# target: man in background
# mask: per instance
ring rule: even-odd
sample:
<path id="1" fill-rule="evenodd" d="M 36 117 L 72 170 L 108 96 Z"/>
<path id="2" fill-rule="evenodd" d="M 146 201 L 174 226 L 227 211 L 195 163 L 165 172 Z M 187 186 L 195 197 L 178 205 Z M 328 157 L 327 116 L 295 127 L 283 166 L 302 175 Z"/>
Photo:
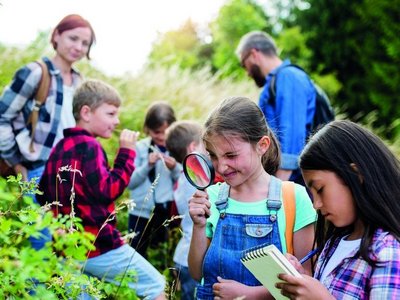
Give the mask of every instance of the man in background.
<path id="1" fill-rule="evenodd" d="M 290 59 L 282 60 L 278 55 L 278 51 L 274 41 L 268 34 L 260 31 L 252 31 L 242 37 L 236 50 L 236 53 L 241 62 L 242 67 L 246 70 L 248 75 L 253 79 L 258 87 L 263 87 L 259 100 L 259 106 L 263 112 L 269 125 L 277 136 L 280 142 L 282 154 L 282 159 L 280 168 L 275 175 L 282 180 L 290 180 L 304 185 L 300 170 L 298 164 L 298 157 L 306 142 L 306 138 L 310 132 L 315 111 L 316 95 L 316 91 L 310 79 L 306 73 L 300 69 L 291 65 Z M 275 96 L 270 94 L 273 89 Z"/>

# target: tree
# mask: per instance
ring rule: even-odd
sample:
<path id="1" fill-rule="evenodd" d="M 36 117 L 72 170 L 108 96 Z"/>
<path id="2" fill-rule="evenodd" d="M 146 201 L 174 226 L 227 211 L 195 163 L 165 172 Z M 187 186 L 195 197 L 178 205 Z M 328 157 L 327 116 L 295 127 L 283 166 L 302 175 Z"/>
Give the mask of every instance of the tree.
<path id="1" fill-rule="evenodd" d="M 192 69 L 211 65 L 211 71 L 218 74 L 219 78 L 230 77 L 240 80 L 248 79 L 236 56 L 235 51 L 241 37 L 248 32 L 254 30 L 260 30 L 270 33 L 276 40 L 282 57 L 288 57 L 308 71 L 313 52 L 306 45 L 307 37 L 298 26 L 282 29 L 283 24 L 287 23 L 285 18 L 292 19 L 288 13 L 299 5 L 299 0 L 285 5 L 278 1 L 268 2 L 268 7 L 263 7 L 253 0 L 229 0 L 220 10 L 217 19 L 210 24 L 211 41 L 207 41 L 203 37 L 209 34 L 203 32 L 194 24 L 189 22 L 177 30 L 167 32 L 161 35 L 153 47 L 150 57 L 150 65 L 158 64 L 169 67 L 176 65 L 183 69 L 187 68 Z M 332 97 L 341 88 L 333 73 L 318 74 L 320 67 L 310 74 L 327 92 Z M 272 27 L 270 20 L 275 20 Z M 266 11 L 271 12 L 267 17 Z"/>
<path id="2" fill-rule="evenodd" d="M 45 53 L 50 50 L 48 40 L 48 32 L 40 32 L 37 37 L 29 46 L 24 49 L 22 49 L 15 47 L 7 47 L 0 43 L 0 60 L 2 63 L 0 70 L 0 94 L 5 86 L 10 83 L 12 77 L 17 70 L 25 64 L 38 59 Z"/>
<path id="3" fill-rule="evenodd" d="M 195 24 L 189 20 L 179 29 L 160 34 L 157 41 L 153 44 L 153 48 L 149 56 L 149 65 L 152 66 L 158 64 L 169 67 L 176 65 L 182 68 L 198 69 L 207 65 L 211 67 L 212 72 L 218 72 L 222 76 L 235 76 L 244 77 L 244 73 L 241 69 L 237 58 L 234 52 L 241 36 L 251 30 L 269 30 L 271 27 L 268 23 L 267 19 L 262 7 L 252 0 L 230 0 L 222 7 L 216 20 L 210 24 L 210 33 L 201 29 Z"/>
<path id="4" fill-rule="evenodd" d="M 311 65 L 313 69 L 323 66 L 320 71 L 324 73 L 335 72 L 343 87 L 335 102 L 341 103 L 350 117 L 356 121 L 364 120 L 367 113 L 373 110 L 378 110 L 378 118 L 374 121 L 374 126 L 384 126 L 387 130 L 387 138 L 400 132 L 400 127 L 395 123 L 397 119 L 397 113 L 400 109 L 400 102 L 395 100 L 400 93 L 400 75 L 397 70 L 400 63 L 400 41 L 398 37 L 400 30 L 398 19 L 400 15 L 400 1 L 383 0 L 379 1 L 367 0 L 356 0 L 352 1 L 340 0 L 331 1 L 327 0 L 309 0 L 309 9 L 296 11 L 296 21 L 301 27 L 303 31 L 309 34 L 308 45 L 313 51 Z"/>
<path id="5" fill-rule="evenodd" d="M 271 31 L 271 27 L 265 14 L 263 8 L 254 1 L 250 0 L 231 0 L 221 8 L 217 19 L 210 25 L 213 39 L 212 46 L 214 50 L 212 61 L 213 67 L 220 72 L 222 76 L 244 77 L 244 72 L 241 70 L 239 62 L 235 54 L 235 50 L 242 35 L 243 35 L 252 30 L 263 30 L 269 32 Z"/>
<path id="6" fill-rule="evenodd" d="M 160 34 L 157 41 L 153 45 L 152 51 L 150 53 L 148 62 L 150 66 L 158 65 L 170 67 L 170 66 L 177 65 L 184 69 L 187 68 L 194 68 L 200 66 L 200 59 L 199 55 L 202 49 L 202 42 L 199 38 L 196 26 L 191 20 L 187 20 L 179 29 Z"/>

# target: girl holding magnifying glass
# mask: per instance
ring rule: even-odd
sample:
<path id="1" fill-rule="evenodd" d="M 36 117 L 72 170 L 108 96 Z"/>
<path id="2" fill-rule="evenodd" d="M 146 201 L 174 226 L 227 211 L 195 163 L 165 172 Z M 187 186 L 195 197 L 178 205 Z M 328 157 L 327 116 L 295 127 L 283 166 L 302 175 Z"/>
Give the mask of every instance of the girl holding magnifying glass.
<path id="1" fill-rule="evenodd" d="M 193 278 L 202 282 L 197 286 L 196 299 L 231 299 L 242 297 L 249 299 L 273 298 L 261 284 L 240 262 L 243 251 L 249 248 L 274 244 L 284 253 L 286 252 L 285 229 L 285 218 L 281 195 L 282 181 L 273 176 L 280 164 L 280 152 L 278 143 L 273 133 L 268 127 L 263 113 L 253 101 L 243 97 L 225 99 L 210 115 L 205 124 L 203 139 L 215 170 L 222 176 L 225 182 L 208 187 L 206 191 L 196 191 L 189 203 L 189 212 L 194 224 L 189 256 L 189 270 Z M 312 247 L 314 236 L 313 225 L 316 219 L 316 214 L 305 188 L 299 185 L 295 185 L 296 208 L 293 240 L 294 254 L 299 259 L 308 253 Z M 309 261 L 303 265 L 306 271 L 311 273 L 311 265 Z"/>

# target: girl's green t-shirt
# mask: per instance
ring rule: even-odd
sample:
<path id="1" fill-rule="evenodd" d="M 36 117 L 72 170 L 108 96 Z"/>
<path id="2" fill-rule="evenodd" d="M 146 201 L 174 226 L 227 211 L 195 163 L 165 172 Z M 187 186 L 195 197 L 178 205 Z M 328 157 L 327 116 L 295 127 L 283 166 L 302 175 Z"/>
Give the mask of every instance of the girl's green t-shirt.
<path id="1" fill-rule="evenodd" d="M 295 232 L 316 221 L 317 215 L 312 205 L 312 202 L 307 193 L 304 187 L 298 184 L 295 184 L 296 213 L 295 216 L 294 232 Z M 228 200 L 229 205 L 225 211 L 226 213 L 235 214 L 239 214 L 254 215 L 267 215 L 268 212 L 266 204 L 267 198 L 254 202 L 241 202 L 229 197 Z M 219 218 L 219 212 L 215 204 L 218 199 L 218 195 L 221 184 L 221 182 L 207 188 L 207 190 L 211 204 L 211 216 L 207 219 L 206 232 L 207 237 L 212 238 Z M 283 253 L 286 253 L 286 245 L 285 232 L 286 222 L 283 204 L 283 200 L 281 197 L 282 205 L 277 214 L 277 218 L 279 231 Z"/>

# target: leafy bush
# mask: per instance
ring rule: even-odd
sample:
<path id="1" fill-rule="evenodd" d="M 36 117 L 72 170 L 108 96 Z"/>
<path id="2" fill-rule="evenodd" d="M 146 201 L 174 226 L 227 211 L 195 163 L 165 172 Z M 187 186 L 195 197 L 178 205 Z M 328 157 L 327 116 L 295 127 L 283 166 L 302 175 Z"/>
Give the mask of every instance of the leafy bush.
<path id="1" fill-rule="evenodd" d="M 126 299 L 127 295 L 131 299 L 136 299 L 135 292 L 128 288 L 127 283 L 130 279 L 128 273 L 124 278 L 120 287 L 100 281 L 96 278 L 82 274 L 80 262 L 86 260 L 87 251 L 93 249 L 94 235 L 84 232 L 80 219 L 69 216 L 54 217 L 48 206 L 41 207 L 34 203 L 31 197 L 25 195 L 39 192 L 34 181 L 24 182 L 19 174 L 18 177 L 10 176 L 7 183 L 4 178 L 0 177 L 0 245 L 0 295 L 0 299 L 26 299 L 30 298 L 45 299 L 75 299 L 83 292 L 99 299 L 107 298 Z M 48 228 L 53 234 L 53 242 L 47 243 L 45 247 L 38 251 L 31 247 L 29 237 L 39 237 L 43 228 Z"/>

